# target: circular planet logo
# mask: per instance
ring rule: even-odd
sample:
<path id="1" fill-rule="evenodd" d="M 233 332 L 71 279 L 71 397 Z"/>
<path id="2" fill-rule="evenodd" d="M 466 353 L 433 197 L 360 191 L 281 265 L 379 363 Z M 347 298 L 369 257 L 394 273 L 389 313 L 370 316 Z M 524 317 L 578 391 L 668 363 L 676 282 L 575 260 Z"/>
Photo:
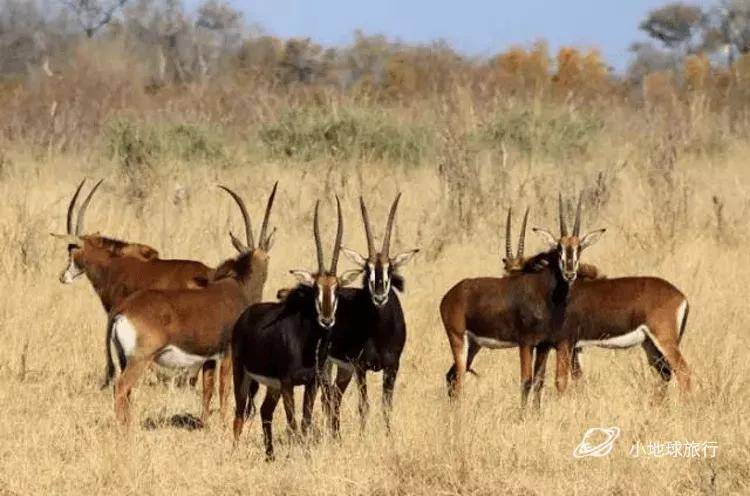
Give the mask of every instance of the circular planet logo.
<path id="1" fill-rule="evenodd" d="M 620 429 L 617 427 L 597 427 L 589 428 L 584 434 L 583 439 L 573 452 L 573 457 L 577 458 L 592 457 L 603 457 L 608 455 L 613 449 L 614 441 L 620 436 Z"/>

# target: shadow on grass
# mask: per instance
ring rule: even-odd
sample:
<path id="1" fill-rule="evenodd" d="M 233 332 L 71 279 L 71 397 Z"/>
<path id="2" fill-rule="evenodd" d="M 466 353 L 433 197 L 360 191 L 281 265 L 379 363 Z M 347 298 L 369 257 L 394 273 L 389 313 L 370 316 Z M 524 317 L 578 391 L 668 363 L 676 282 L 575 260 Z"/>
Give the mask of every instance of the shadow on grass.
<path id="1" fill-rule="evenodd" d="M 143 421 L 142 426 L 144 430 L 154 430 L 168 428 L 175 428 L 191 431 L 205 428 L 203 422 L 197 417 L 188 413 L 183 414 L 176 414 L 169 417 L 161 416 L 155 417 L 150 417 Z"/>

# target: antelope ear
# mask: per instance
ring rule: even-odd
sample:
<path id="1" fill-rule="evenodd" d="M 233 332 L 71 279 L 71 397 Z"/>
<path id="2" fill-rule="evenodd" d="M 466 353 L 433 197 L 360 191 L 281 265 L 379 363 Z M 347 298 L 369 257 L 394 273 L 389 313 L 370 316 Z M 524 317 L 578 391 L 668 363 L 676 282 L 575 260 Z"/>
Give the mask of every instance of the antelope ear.
<path id="1" fill-rule="evenodd" d="M 582 250 L 592 245 L 599 240 L 599 239 L 604 233 L 607 229 L 597 229 L 599 230 L 592 231 L 586 234 L 581 238 L 580 243 L 580 249 Z"/>
<path id="2" fill-rule="evenodd" d="M 123 246 L 116 255 L 123 256 L 127 256 L 140 259 L 144 261 L 150 261 L 158 258 L 158 251 L 146 245 L 134 244 Z"/>
<path id="3" fill-rule="evenodd" d="M 367 264 L 367 259 L 354 250 L 349 249 L 345 247 L 342 247 L 342 250 L 345 256 L 351 260 L 355 264 L 361 267 L 365 267 Z"/>
<path id="4" fill-rule="evenodd" d="M 214 281 L 225 278 L 233 278 L 238 276 L 234 260 L 227 260 L 220 265 L 215 271 L 213 277 Z"/>
<path id="5" fill-rule="evenodd" d="M 548 244 L 550 248 L 556 247 L 558 245 L 558 241 L 553 234 L 549 231 L 545 229 L 541 228 L 533 227 L 532 231 L 538 234 Z"/>
<path id="6" fill-rule="evenodd" d="M 143 245 L 139 247 L 140 254 L 146 261 L 154 260 L 159 258 L 159 252 L 155 249 L 148 246 Z"/>
<path id="7" fill-rule="evenodd" d="M 417 253 L 421 250 L 417 249 L 413 249 L 401 253 L 391 258 L 390 263 L 394 268 L 397 268 L 408 263 L 416 253 Z"/>
<path id="8" fill-rule="evenodd" d="M 274 243 L 274 236 L 277 230 L 275 226 L 270 234 L 267 237 L 265 243 L 265 251 L 268 252 L 270 251 Z"/>
<path id="9" fill-rule="evenodd" d="M 232 244 L 239 253 L 241 254 L 248 250 L 246 250 L 246 248 L 242 242 L 230 231 L 229 234 Z"/>
<path id="10" fill-rule="evenodd" d="M 339 278 L 339 285 L 344 286 L 351 283 L 357 279 L 363 271 L 362 269 L 352 269 L 354 270 L 349 270 L 343 273 Z"/>
<path id="11" fill-rule="evenodd" d="M 297 278 L 299 283 L 303 285 L 313 287 L 315 280 L 312 273 L 308 271 L 302 270 L 290 270 L 290 273 Z"/>

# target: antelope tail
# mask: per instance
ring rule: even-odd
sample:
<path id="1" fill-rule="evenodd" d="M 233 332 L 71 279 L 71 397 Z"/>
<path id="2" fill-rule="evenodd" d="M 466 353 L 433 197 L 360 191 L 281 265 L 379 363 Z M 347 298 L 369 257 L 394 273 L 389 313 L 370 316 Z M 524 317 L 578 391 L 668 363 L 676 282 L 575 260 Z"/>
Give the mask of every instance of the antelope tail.
<path id="1" fill-rule="evenodd" d="M 106 360 L 106 370 L 104 380 L 100 389 L 105 389 L 110 385 L 115 374 L 115 368 L 113 359 L 111 346 L 114 346 L 117 356 L 121 371 L 124 369 L 127 361 L 121 343 L 114 332 L 114 327 L 117 321 L 117 316 L 109 317 L 108 321 L 105 344 Z"/>

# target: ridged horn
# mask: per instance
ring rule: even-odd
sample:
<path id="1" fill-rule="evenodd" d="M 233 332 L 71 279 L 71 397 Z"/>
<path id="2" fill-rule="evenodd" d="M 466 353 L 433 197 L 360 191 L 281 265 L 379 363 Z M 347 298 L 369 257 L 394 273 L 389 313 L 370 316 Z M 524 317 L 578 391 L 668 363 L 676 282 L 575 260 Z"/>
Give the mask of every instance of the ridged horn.
<path id="1" fill-rule="evenodd" d="M 260 234 L 259 238 L 260 248 L 264 250 L 268 249 L 270 238 L 271 236 L 266 237 L 266 234 L 269 222 L 270 214 L 275 197 L 277 191 L 278 181 L 276 181 L 273 188 L 268 200 L 265 212 Z"/>
<path id="2" fill-rule="evenodd" d="M 576 212 L 573 230 L 573 236 L 579 237 L 580 232 L 581 210 L 583 193 L 582 190 L 579 196 Z"/>
<path id="3" fill-rule="evenodd" d="M 80 236 L 83 234 L 83 230 L 85 218 L 85 214 L 92 197 L 96 191 L 103 181 L 101 178 L 96 184 L 89 193 L 82 204 L 78 212 L 77 217 L 75 231 L 75 236 Z"/>
<path id="4" fill-rule="evenodd" d="M 388 258 L 389 254 L 391 236 L 396 212 L 401 195 L 400 191 L 394 200 L 390 210 L 383 241 L 383 246 L 381 250 L 382 255 L 386 258 Z"/>
<path id="5" fill-rule="evenodd" d="M 374 240 L 372 234 L 372 230 L 366 206 L 364 200 L 362 196 L 360 196 L 360 204 L 363 222 L 366 236 L 367 240 L 368 252 L 369 259 L 372 261 L 375 260 L 376 254 L 376 249 L 374 244 Z"/>
<path id="6" fill-rule="evenodd" d="M 323 254 L 320 236 L 319 227 L 319 213 L 318 215 L 320 201 L 318 200 L 316 203 L 314 213 L 313 231 L 316 248 L 317 259 L 318 263 L 318 274 L 325 274 L 325 269 L 323 259 Z"/>
<path id="7" fill-rule="evenodd" d="M 506 253 L 505 257 L 509 262 L 513 257 L 512 253 L 511 234 L 511 228 L 512 208 L 509 206 L 506 220 L 505 245 L 505 253 Z"/>
<path id="8" fill-rule="evenodd" d="M 245 204 L 241 197 L 229 188 L 223 185 L 219 185 L 219 187 L 228 193 L 236 202 L 241 212 L 245 226 L 246 242 L 247 243 L 246 250 L 251 250 L 255 248 L 253 236 L 251 221 Z"/>
<path id="9" fill-rule="evenodd" d="M 526 231 L 529 212 L 529 207 L 527 207 L 524 216 L 519 237 L 518 248 L 516 257 L 520 259 L 523 257 Z"/>
<path id="10" fill-rule="evenodd" d="M 81 190 L 86 180 L 85 177 L 78 186 L 69 204 L 67 212 L 67 235 L 74 235 L 75 227 L 73 223 L 73 216 L 76 203 Z"/>
<path id="11" fill-rule="evenodd" d="M 560 192 L 558 197 L 559 209 L 559 218 L 561 237 L 564 237 L 568 235 L 565 221 L 564 216 L 564 209 L 562 196 Z"/>
<path id="12" fill-rule="evenodd" d="M 343 219 L 341 207 L 339 197 L 336 195 L 338 224 L 337 229 L 337 233 L 333 250 L 332 259 L 330 267 L 330 273 L 334 275 L 336 274 L 338 261 L 342 242 L 343 232 Z"/>

